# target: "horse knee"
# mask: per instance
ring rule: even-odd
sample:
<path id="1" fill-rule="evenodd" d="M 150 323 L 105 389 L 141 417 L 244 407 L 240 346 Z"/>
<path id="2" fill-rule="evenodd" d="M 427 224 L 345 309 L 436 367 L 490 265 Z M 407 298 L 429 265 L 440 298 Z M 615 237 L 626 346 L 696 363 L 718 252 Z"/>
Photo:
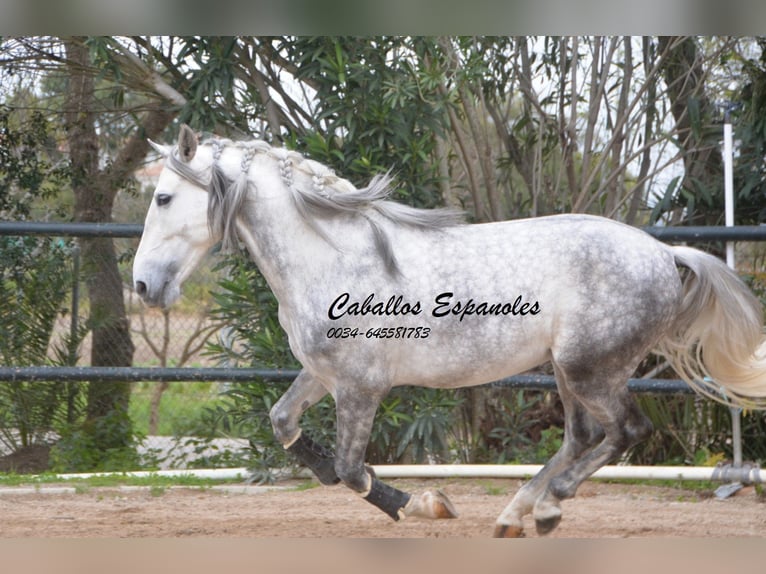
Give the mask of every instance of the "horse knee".
<path id="1" fill-rule="evenodd" d="M 285 445 L 295 440 L 298 429 L 289 412 L 285 411 L 279 402 L 272 407 L 269 414 L 274 434 L 277 439 L 281 444 Z"/>

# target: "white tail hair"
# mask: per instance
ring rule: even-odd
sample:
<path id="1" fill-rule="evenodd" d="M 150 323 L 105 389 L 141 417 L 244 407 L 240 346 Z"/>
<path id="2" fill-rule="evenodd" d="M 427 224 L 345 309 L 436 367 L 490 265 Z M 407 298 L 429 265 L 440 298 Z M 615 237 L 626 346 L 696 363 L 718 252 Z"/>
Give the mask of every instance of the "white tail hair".
<path id="1" fill-rule="evenodd" d="M 671 248 L 677 264 L 689 269 L 682 272 L 683 294 L 678 315 L 667 336 L 659 344 L 657 351 L 665 356 L 681 378 L 698 392 L 724 404 L 746 408 L 766 409 L 766 339 L 763 333 L 763 312 L 761 303 L 733 271 L 719 259 L 711 255 L 689 247 L 675 246 Z"/>

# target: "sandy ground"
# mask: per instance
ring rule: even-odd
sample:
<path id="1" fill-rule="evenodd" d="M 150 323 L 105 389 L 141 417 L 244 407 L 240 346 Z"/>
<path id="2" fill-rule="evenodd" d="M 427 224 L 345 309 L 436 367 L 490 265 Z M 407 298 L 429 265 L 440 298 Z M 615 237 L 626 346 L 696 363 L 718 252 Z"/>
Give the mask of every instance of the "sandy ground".
<path id="1" fill-rule="evenodd" d="M 371 537 L 400 538 L 483 538 L 491 536 L 495 519 L 521 483 L 516 480 L 390 480 L 393 485 L 411 492 L 440 487 L 450 498 L 460 513 L 459 519 L 435 521 L 411 519 L 395 523 L 342 486 L 324 487 L 289 482 L 273 488 L 246 486 L 153 489 L 141 488 L 105 488 L 43 487 L 47 492 L 11 487 L 0 489 L 0 537 L 191 537 L 348 538 Z M 610 484 L 592 481 L 583 485 L 576 499 L 563 503 L 564 519 L 551 537 L 570 538 L 679 537 L 763 537 L 766 533 L 766 505 L 751 486 L 725 501 L 714 499 L 712 493 L 649 485 Z M 533 522 L 529 519 L 526 536 L 536 537 Z"/>

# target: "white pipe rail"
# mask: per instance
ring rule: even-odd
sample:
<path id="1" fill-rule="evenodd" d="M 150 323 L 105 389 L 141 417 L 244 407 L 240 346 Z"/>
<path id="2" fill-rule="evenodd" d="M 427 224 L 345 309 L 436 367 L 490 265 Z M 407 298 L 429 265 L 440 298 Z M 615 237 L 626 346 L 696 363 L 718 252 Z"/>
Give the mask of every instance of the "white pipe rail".
<path id="1" fill-rule="evenodd" d="M 766 483 L 766 470 L 745 465 L 741 467 L 634 466 L 608 465 L 598 470 L 591 478 L 610 480 L 641 480 L 736 481 L 747 484 L 754 484 Z M 428 479 L 473 478 L 526 479 L 536 475 L 543 465 L 446 464 L 440 465 L 418 464 L 420 465 L 374 465 L 373 469 L 379 478 L 411 478 Z M 155 476 L 160 477 L 193 477 L 201 479 L 226 480 L 245 480 L 251 473 L 245 468 L 233 468 L 229 469 L 201 469 L 144 471 L 120 473 L 94 473 L 60 474 L 54 477 L 63 480 L 87 480 L 88 478 L 105 476 L 142 478 Z M 310 478 L 312 475 L 306 471 L 298 474 L 298 478 Z"/>
<path id="2" fill-rule="evenodd" d="M 738 469 L 731 467 L 644 466 L 607 465 L 597 471 L 590 478 L 612 480 L 679 480 L 702 481 L 731 480 L 735 478 L 741 482 L 758 483 L 766 481 L 766 472 L 756 467 L 743 467 Z M 380 478 L 513 478 L 522 479 L 532 477 L 541 469 L 543 465 L 386 465 L 373 467 Z"/>

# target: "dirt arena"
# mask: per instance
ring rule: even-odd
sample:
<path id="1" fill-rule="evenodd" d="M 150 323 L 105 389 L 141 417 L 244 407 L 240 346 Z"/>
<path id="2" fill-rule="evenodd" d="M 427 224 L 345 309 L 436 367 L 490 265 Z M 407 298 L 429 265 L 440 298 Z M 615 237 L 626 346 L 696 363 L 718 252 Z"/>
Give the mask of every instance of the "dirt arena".
<path id="1" fill-rule="evenodd" d="M 390 480 L 391 484 L 414 493 L 429 488 L 441 488 L 450 498 L 460 514 L 459 519 L 436 521 L 412 519 L 395 523 L 343 487 L 323 487 L 298 483 L 284 483 L 272 488 L 233 485 L 207 488 L 85 488 L 45 486 L 39 488 L 0 488 L 0 537 L 70 537 L 81 538 L 117 537 L 124 538 L 167 537 L 366 538 L 484 538 L 492 535 L 494 521 L 522 482 L 496 479 L 408 480 Z M 660 486 L 615 484 L 590 481 L 583 485 L 576 499 L 564 502 L 562 523 L 551 536 L 565 538 L 684 537 L 763 537 L 766 533 L 766 504 L 751 486 L 726 500 L 716 500 L 712 492 Z M 526 536 L 536 537 L 533 521 L 529 519 Z"/>

